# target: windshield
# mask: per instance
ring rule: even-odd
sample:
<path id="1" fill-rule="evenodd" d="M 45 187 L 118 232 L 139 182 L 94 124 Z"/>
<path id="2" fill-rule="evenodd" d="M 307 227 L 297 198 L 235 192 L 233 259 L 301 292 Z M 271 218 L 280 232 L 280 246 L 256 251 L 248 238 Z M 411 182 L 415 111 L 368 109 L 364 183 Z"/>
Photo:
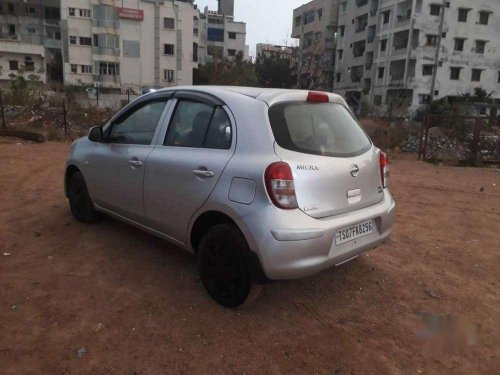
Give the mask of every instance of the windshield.
<path id="1" fill-rule="evenodd" d="M 269 116 L 271 125 L 276 141 L 280 147 L 290 150 L 304 153 L 338 157 L 347 157 L 359 155 L 367 151 L 371 146 L 370 140 L 349 111 L 341 104 L 327 103 L 286 102 L 272 106 L 269 110 Z"/>

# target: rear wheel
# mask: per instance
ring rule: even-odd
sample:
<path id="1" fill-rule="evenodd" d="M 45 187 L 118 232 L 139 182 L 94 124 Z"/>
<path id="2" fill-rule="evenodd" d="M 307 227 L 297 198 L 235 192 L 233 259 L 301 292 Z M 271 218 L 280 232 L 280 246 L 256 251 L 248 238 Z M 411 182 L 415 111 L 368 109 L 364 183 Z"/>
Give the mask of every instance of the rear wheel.
<path id="1" fill-rule="evenodd" d="M 245 239 L 239 230 L 234 225 L 228 224 L 219 224 L 210 228 L 205 234 L 199 244 L 198 257 L 198 267 L 201 280 L 208 293 L 216 302 L 225 307 L 234 308 L 239 306 L 245 303 L 249 303 L 256 299 L 262 290 L 262 285 L 258 285 L 253 282 L 248 267 L 245 256 L 247 251 L 250 251 Z"/>
<path id="2" fill-rule="evenodd" d="M 89 195 L 85 181 L 81 172 L 74 172 L 71 176 L 68 183 L 68 195 L 71 211 L 75 219 L 80 222 L 89 223 L 96 221 L 98 218 L 98 214 L 94 207 L 91 199 Z"/>

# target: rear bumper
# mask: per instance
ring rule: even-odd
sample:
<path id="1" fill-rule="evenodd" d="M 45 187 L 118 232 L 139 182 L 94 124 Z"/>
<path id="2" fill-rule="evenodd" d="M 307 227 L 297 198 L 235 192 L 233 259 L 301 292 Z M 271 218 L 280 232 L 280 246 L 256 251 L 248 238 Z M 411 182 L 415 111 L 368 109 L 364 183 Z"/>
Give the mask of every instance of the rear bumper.
<path id="1" fill-rule="evenodd" d="M 246 235 L 252 236 L 251 243 L 252 250 L 256 252 L 262 269 L 266 277 L 271 280 L 280 280 L 300 278 L 314 274 L 329 267 L 341 264 L 355 257 L 368 250 L 375 248 L 389 238 L 395 215 L 395 203 L 390 193 L 386 190 L 382 201 L 375 205 L 348 213 L 324 219 L 315 219 L 298 210 L 288 211 L 279 210 L 260 212 L 258 221 L 254 215 L 246 216 L 242 226 L 248 228 Z M 373 233 L 340 245 L 335 244 L 336 230 L 371 219 L 375 222 Z M 262 213 L 267 217 L 262 221 Z"/>

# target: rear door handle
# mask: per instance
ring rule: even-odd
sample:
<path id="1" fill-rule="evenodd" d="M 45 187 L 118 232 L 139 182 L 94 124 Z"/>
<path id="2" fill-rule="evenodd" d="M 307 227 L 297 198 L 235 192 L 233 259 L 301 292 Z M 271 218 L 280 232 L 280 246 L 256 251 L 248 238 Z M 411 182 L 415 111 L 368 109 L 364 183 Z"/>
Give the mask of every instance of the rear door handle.
<path id="1" fill-rule="evenodd" d="M 142 161 L 136 160 L 129 160 L 128 162 L 130 166 L 135 167 L 142 167 L 143 165 Z"/>
<path id="2" fill-rule="evenodd" d="M 195 169 L 197 170 L 193 170 L 193 174 L 197 177 L 204 178 L 211 178 L 215 176 L 215 174 L 213 171 L 200 169 Z"/>

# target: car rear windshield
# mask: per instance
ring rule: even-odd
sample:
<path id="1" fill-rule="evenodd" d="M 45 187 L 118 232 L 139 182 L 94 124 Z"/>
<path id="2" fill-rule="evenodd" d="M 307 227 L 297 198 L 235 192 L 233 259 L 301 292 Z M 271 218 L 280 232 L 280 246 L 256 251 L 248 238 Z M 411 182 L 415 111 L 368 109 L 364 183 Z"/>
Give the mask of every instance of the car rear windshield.
<path id="1" fill-rule="evenodd" d="M 273 105 L 269 110 L 269 116 L 272 129 L 277 143 L 282 148 L 303 153 L 337 157 L 347 157 L 359 155 L 370 149 L 372 143 L 348 109 L 339 104 L 330 103 L 286 102 Z"/>

